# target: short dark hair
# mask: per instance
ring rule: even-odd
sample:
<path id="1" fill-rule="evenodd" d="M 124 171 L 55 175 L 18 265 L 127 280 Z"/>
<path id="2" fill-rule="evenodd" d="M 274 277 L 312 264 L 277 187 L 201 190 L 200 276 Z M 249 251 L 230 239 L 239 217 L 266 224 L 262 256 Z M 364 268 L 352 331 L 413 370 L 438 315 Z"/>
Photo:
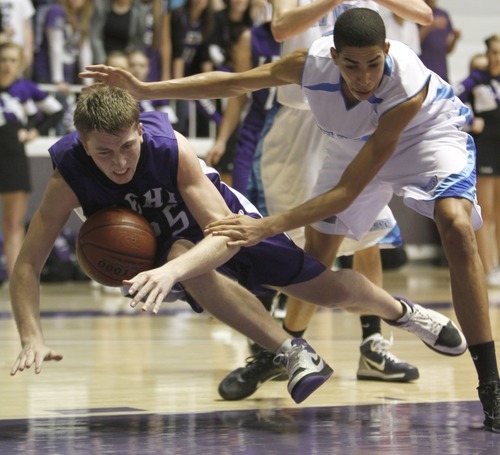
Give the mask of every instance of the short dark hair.
<path id="1" fill-rule="evenodd" d="M 335 23 L 333 34 L 334 45 L 337 52 L 341 52 L 345 46 L 362 48 L 363 47 L 376 46 L 384 47 L 386 39 L 386 32 L 384 23 L 380 15 L 373 10 L 366 8 L 352 8 L 341 14 L 338 18 Z"/>

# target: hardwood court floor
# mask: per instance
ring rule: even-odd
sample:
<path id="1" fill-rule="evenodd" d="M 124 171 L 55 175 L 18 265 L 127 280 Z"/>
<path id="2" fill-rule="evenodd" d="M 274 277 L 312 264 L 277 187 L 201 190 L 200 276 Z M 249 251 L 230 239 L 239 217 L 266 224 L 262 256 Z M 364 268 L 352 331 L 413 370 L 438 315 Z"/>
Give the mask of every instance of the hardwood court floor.
<path id="1" fill-rule="evenodd" d="M 10 378 L 9 371 L 19 351 L 19 342 L 5 286 L 0 291 L 0 454 L 206 454 L 439 454 L 500 454 L 500 435 L 482 430 L 482 412 L 477 398 L 476 377 L 469 354 L 454 358 L 438 355 L 410 334 L 383 325 L 384 336 L 394 335 L 395 343 L 391 352 L 419 367 L 421 379 L 408 384 L 356 381 L 356 374 L 361 330 L 357 316 L 337 311 L 319 311 L 307 333 L 308 340 L 335 370 L 334 376 L 300 406 L 289 398 L 284 381 L 267 383 L 248 399 L 234 402 L 222 401 L 217 392 L 218 383 L 230 370 L 242 365 L 247 354 L 247 339 L 210 317 L 193 313 L 182 303 L 172 304 L 156 316 L 132 310 L 124 297 L 100 292 L 87 283 L 43 284 L 42 293 L 43 326 L 47 344 L 65 355 L 62 362 L 45 364 L 40 376 L 29 370 Z M 385 289 L 441 311 L 454 319 L 446 269 L 412 264 L 385 274 Z M 490 289 L 491 316 L 498 352 L 500 336 L 500 290 Z"/>

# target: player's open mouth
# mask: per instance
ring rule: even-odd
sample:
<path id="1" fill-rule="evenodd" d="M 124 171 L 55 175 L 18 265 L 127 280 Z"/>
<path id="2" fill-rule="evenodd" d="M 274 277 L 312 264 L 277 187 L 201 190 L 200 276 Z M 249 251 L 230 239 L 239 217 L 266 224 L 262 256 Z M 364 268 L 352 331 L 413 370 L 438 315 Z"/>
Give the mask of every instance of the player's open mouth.
<path id="1" fill-rule="evenodd" d="M 117 183 L 124 183 L 129 181 L 131 173 L 130 172 L 130 168 L 126 168 L 128 169 L 117 171 L 113 171 L 113 175 L 112 180 L 113 180 Z"/>

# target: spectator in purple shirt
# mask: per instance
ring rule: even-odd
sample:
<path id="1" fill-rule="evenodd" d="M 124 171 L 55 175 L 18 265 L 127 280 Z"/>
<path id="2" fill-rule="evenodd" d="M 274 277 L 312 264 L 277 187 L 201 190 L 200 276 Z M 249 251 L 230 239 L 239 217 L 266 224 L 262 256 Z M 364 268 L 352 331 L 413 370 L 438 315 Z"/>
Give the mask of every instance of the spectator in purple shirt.
<path id="1" fill-rule="evenodd" d="M 447 55 L 452 52 L 461 34 L 459 30 L 454 29 L 449 14 L 444 10 L 437 7 L 437 0 L 426 0 L 426 3 L 432 8 L 434 20 L 429 26 L 420 26 L 419 30 L 421 45 L 421 52 L 420 57 L 424 65 L 436 73 L 446 81 L 448 81 Z"/>

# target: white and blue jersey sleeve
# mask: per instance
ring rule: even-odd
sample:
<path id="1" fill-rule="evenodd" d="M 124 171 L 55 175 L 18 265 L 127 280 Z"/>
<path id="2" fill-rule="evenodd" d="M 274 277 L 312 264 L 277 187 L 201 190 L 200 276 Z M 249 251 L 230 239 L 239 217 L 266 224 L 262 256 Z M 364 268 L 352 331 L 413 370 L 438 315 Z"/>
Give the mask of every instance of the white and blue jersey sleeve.
<path id="1" fill-rule="evenodd" d="M 367 140 L 377 127 L 381 116 L 385 113 L 415 96 L 427 85 L 428 92 L 421 110 L 413 119 L 404 131 L 402 141 L 408 136 L 419 136 L 442 124 L 451 122 L 459 128 L 466 124 L 469 113 L 468 109 L 453 93 L 452 87 L 423 65 L 417 55 L 402 43 L 390 40 L 390 48 L 385 63 L 383 78 L 378 88 L 370 98 L 348 108 L 341 90 L 342 78 L 338 67 L 330 56 L 330 49 L 333 45 L 331 37 L 323 37 L 312 44 L 305 64 L 302 81 L 302 87 L 319 126 L 324 133 L 332 137 Z"/>

